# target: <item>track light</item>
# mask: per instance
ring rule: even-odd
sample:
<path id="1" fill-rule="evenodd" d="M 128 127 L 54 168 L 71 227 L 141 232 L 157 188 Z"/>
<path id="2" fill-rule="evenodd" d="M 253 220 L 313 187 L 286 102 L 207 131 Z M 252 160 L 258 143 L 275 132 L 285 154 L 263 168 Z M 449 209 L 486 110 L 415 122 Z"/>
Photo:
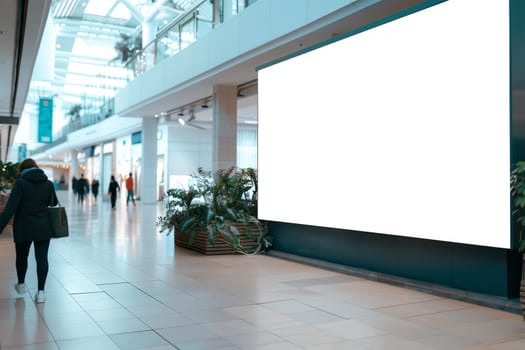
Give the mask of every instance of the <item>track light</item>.
<path id="1" fill-rule="evenodd" d="M 186 123 L 182 118 L 178 118 L 178 122 L 182 125 L 184 126 Z"/>
<path id="2" fill-rule="evenodd" d="M 193 110 L 190 110 L 189 115 L 189 117 L 187 121 L 188 123 L 192 121 L 196 118 Z"/>

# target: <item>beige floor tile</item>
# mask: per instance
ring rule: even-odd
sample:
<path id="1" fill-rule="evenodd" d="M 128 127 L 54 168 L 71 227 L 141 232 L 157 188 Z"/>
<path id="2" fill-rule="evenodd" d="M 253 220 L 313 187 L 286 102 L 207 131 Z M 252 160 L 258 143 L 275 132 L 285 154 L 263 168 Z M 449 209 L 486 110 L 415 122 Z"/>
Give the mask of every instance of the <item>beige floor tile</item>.
<path id="1" fill-rule="evenodd" d="M 40 343 L 34 344 L 28 344 L 19 346 L 9 347 L 1 347 L 1 341 L 0 343 L 0 348 L 3 350 L 61 350 L 55 342 Z"/>
<path id="2" fill-rule="evenodd" d="M 423 337 L 417 337 L 416 341 L 425 345 L 431 347 L 438 349 L 458 349 L 466 347 L 474 347 L 479 345 L 484 346 L 487 344 L 480 344 L 472 340 L 462 336 L 457 336 L 447 333 L 440 333 L 432 335 Z"/>
<path id="3" fill-rule="evenodd" d="M 345 319 L 336 315 L 319 310 L 313 310 L 311 311 L 292 313 L 285 315 L 292 319 L 307 324 L 313 324 L 313 325 L 336 322 Z"/>
<path id="4" fill-rule="evenodd" d="M 357 340 L 357 342 L 371 349 L 376 350 L 388 350 L 392 349 L 415 350 L 437 350 L 436 348 L 423 344 L 419 342 L 398 336 L 392 335 L 385 335 L 381 336 L 371 337 Z"/>
<path id="5" fill-rule="evenodd" d="M 376 311 L 382 313 L 402 318 L 406 318 L 431 314 L 441 312 L 465 309 L 475 307 L 471 304 L 447 299 L 437 299 L 439 300 L 434 300 L 403 304 L 404 305 L 398 305 L 376 309 Z"/>
<path id="6" fill-rule="evenodd" d="M 135 332 L 152 330 L 151 328 L 140 320 L 136 318 L 131 318 L 127 319 L 123 319 L 97 322 L 98 326 L 103 329 L 106 334 L 114 334 Z"/>
<path id="7" fill-rule="evenodd" d="M 487 321 L 495 319 L 499 319 L 512 317 L 516 315 L 501 311 L 482 307 L 473 307 L 461 309 L 434 313 L 420 316 L 410 317 L 409 320 L 413 322 L 437 329 L 440 329 L 457 325 L 462 325 L 466 323 Z"/>
<path id="8" fill-rule="evenodd" d="M 139 319 L 146 324 L 152 329 L 158 330 L 159 329 L 196 324 L 196 321 L 189 318 L 183 314 L 174 312 L 169 314 L 148 316 L 144 316 Z"/>
<path id="9" fill-rule="evenodd" d="M 262 306 L 277 313 L 282 314 L 287 314 L 305 312 L 312 311 L 316 310 L 314 308 L 294 300 L 285 300 L 283 301 L 279 301 L 266 303 L 261 305 Z"/>
<path id="10" fill-rule="evenodd" d="M 189 312 L 184 312 L 180 314 L 184 315 L 187 318 L 195 322 L 204 323 L 216 321 L 223 321 L 237 319 L 239 318 L 234 315 L 221 309 L 207 309 L 205 310 L 197 310 Z"/>
<path id="11" fill-rule="evenodd" d="M 244 334 L 248 333 L 252 333 L 260 331 L 261 329 L 243 320 L 229 320 L 227 321 L 223 321 L 208 323 L 203 324 L 203 327 L 207 329 L 211 332 L 221 337 L 225 337 Z"/>
<path id="12" fill-rule="evenodd" d="M 30 324 L 26 324 L 22 327 L 12 328 L 4 328 L 0 330 L 0 342 L 2 349 L 5 347 L 21 346 L 27 344 L 46 343 L 54 341 L 53 336 L 45 325 L 40 323 L 36 325 Z"/>
<path id="13" fill-rule="evenodd" d="M 269 332 L 263 331 L 254 332 L 223 337 L 227 340 L 233 345 L 242 349 L 250 349 L 254 347 L 259 346 L 270 344 L 278 343 L 283 341 L 284 339 Z"/>
<path id="14" fill-rule="evenodd" d="M 375 316 L 365 317 L 355 320 L 389 334 L 394 334 L 403 338 L 414 339 L 420 337 L 433 335 L 438 333 L 437 330 L 422 324 L 415 323 L 410 320 L 396 318 L 379 314 Z"/>
<path id="15" fill-rule="evenodd" d="M 180 343 L 189 343 L 194 341 L 201 340 L 209 339 L 218 337 L 218 335 L 212 332 L 207 328 L 200 324 L 196 324 L 192 325 L 188 325 L 180 326 L 175 327 L 156 330 L 156 332 L 169 342 L 173 344 Z"/>
<path id="16" fill-rule="evenodd" d="M 217 338 L 214 338 L 177 343 L 174 345 L 180 350 L 238 350 L 241 348 L 236 347 L 224 338 L 215 337 Z"/>
<path id="17" fill-rule="evenodd" d="M 497 350 L 520 350 L 525 349 L 525 336 L 524 339 L 514 340 L 500 343 L 492 345 L 492 349 Z"/>
<path id="18" fill-rule="evenodd" d="M 302 348 L 294 344 L 287 342 L 279 342 L 281 343 L 276 343 L 260 345 L 256 345 L 252 348 L 249 350 L 297 350 L 301 350 Z"/>
<path id="19" fill-rule="evenodd" d="M 318 331 L 293 335 L 283 336 L 283 339 L 299 346 L 303 348 L 314 345 L 327 344 L 331 344 L 340 342 L 345 339 L 332 333 L 326 331 L 318 330 Z"/>
<path id="20" fill-rule="evenodd" d="M 57 342 L 61 350 L 120 350 L 120 348 L 113 342 L 109 336 L 103 335 L 105 336 L 100 336 L 83 338 L 79 338 L 67 340 L 61 340 Z"/>
<path id="21" fill-rule="evenodd" d="M 386 334 L 387 332 L 377 328 L 368 325 L 355 320 L 345 320 L 341 321 L 316 325 L 319 328 L 344 339 L 356 339 L 377 336 Z"/>
<path id="22" fill-rule="evenodd" d="M 341 302 L 319 306 L 317 307 L 319 310 L 347 319 L 369 317 L 379 314 L 374 310 L 347 303 Z"/>
<path id="23" fill-rule="evenodd" d="M 345 341 L 335 343 L 325 344 L 324 344 L 309 346 L 304 349 L 308 350 L 370 350 L 372 349 L 361 344 L 356 341 L 347 340 Z M 394 348 L 387 348 L 390 350 L 394 350 Z"/>
<path id="24" fill-rule="evenodd" d="M 114 343 L 116 343 L 120 349 L 125 350 L 149 350 L 157 348 L 171 348 L 175 349 L 164 339 L 154 332 L 150 331 L 146 331 L 142 332 L 137 332 L 118 334 L 110 335 L 110 337 Z"/>
<path id="25" fill-rule="evenodd" d="M 134 317 L 132 313 L 126 309 L 122 307 L 117 307 L 115 308 L 108 308 L 100 310 L 92 310 L 86 311 L 90 318 L 97 322 L 106 321 L 114 321 L 122 319 L 128 319 Z"/>
<path id="26" fill-rule="evenodd" d="M 312 333 L 318 332 L 321 329 L 311 325 L 302 325 L 300 326 L 295 326 L 282 328 L 278 328 L 271 331 L 271 333 L 275 334 L 281 337 L 293 336 L 296 335 Z"/>
<path id="27" fill-rule="evenodd" d="M 81 338 L 91 337 L 104 335 L 104 331 L 93 321 L 78 321 L 65 323 L 60 322 L 58 323 L 48 324 L 49 330 L 53 336 L 54 340 L 59 340 Z"/>

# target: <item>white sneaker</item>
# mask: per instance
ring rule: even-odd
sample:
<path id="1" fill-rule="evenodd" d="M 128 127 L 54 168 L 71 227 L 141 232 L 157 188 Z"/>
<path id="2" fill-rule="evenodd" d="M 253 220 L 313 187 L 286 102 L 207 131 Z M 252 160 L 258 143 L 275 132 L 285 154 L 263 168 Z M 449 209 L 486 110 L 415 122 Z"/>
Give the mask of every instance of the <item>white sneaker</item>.
<path id="1" fill-rule="evenodd" d="M 20 284 L 15 284 L 15 289 L 17 292 L 19 296 L 23 296 L 26 292 L 26 287 L 24 283 Z"/>
<path id="2" fill-rule="evenodd" d="M 40 290 L 35 294 L 35 302 L 38 303 L 44 303 L 46 300 L 44 291 Z"/>

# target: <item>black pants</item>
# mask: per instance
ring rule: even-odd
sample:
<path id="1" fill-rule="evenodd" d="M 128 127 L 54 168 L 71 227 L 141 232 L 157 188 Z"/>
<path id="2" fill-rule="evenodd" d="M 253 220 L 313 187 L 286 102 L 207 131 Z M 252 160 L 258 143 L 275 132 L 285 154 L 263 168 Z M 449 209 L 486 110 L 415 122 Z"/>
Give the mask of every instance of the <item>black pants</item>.
<path id="1" fill-rule="evenodd" d="M 48 262 L 48 253 L 50 240 L 43 240 L 45 241 L 23 242 L 15 243 L 16 255 L 16 266 L 18 281 L 18 283 L 24 283 L 28 265 L 28 257 L 30 249 L 32 243 L 34 243 L 34 251 L 37 268 L 38 290 L 44 290 L 44 289 L 49 267 Z"/>

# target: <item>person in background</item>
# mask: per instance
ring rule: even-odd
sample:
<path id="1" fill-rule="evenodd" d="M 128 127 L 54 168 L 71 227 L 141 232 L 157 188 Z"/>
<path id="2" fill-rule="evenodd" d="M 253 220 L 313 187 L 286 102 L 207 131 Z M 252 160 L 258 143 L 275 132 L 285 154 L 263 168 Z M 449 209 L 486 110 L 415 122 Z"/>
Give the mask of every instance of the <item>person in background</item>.
<path id="1" fill-rule="evenodd" d="M 25 278 L 28 266 L 28 256 L 33 243 L 36 263 L 38 290 L 35 296 L 35 303 L 45 303 L 45 284 L 49 268 L 48 259 L 48 252 L 52 233 L 47 209 L 48 205 L 55 206 L 58 202 L 54 186 L 43 171 L 39 168 L 33 159 L 29 158 L 22 161 L 19 166 L 19 176 L 12 189 L 6 207 L 0 215 L 0 234 L 14 215 L 13 228 L 13 236 L 16 254 L 16 267 L 18 282 L 15 286 L 18 295 L 22 296 L 26 293 Z"/>
<path id="2" fill-rule="evenodd" d="M 115 209 L 117 194 L 117 192 L 120 192 L 120 187 L 118 183 L 113 175 L 111 175 L 111 178 L 108 190 L 108 194 L 110 195 L 112 209 Z"/>
<path id="3" fill-rule="evenodd" d="M 91 186 L 91 191 L 96 201 L 98 195 L 99 189 L 99 181 L 95 179 L 93 179 Z"/>
<path id="4" fill-rule="evenodd" d="M 134 198 L 134 183 L 132 175 L 131 171 L 126 179 L 125 186 L 126 184 L 127 195 L 126 204 L 128 207 L 130 199 L 132 201 L 134 206 L 136 206 L 136 204 Z"/>
<path id="5" fill-rule="evenodd" d="M 71 182 L 73 193 L 73 194 L 77 194 L 77 186 L 78 180 L 74 175 L 72 178 L 72 184 Z"/>
<path id="6" fill-rule="evenodd" d="M 77 188 L 78 198 L 78 202 L 82 204 L 86 193 L 89 192 L 89 188 L 88 181 L 84 178 L 84 174 L 81 174 L 80 180 L 79 178 L 77 181 Z"/>

